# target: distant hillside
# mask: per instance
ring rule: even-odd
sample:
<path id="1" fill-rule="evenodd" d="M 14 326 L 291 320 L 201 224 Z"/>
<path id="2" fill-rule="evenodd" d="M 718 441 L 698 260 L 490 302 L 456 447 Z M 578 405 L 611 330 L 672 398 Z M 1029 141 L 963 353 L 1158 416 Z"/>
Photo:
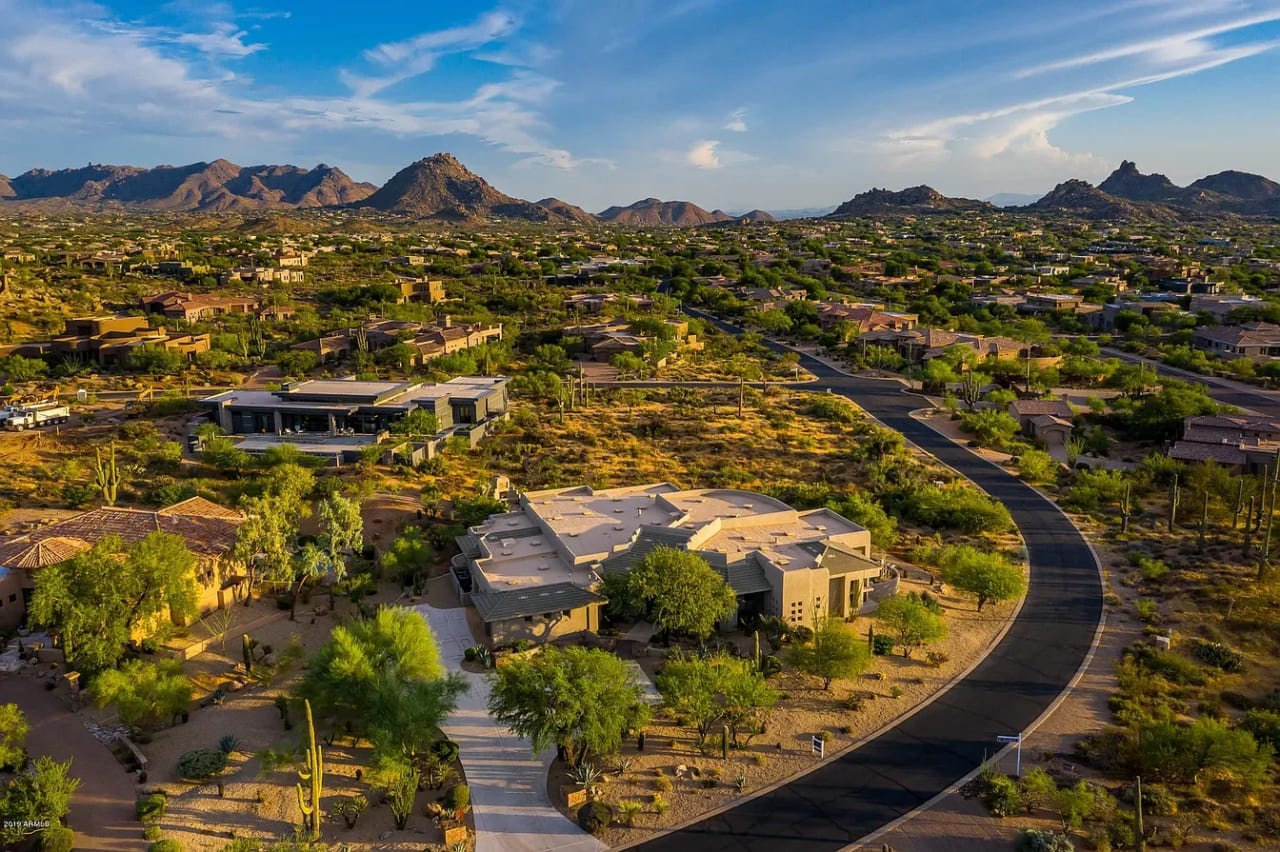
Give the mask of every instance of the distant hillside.
<path id="1" fill-rule="evenodd" d="M 679 201 L 663 202 L 655 198 L 647 198 L 626 207 L 613 206 L 596 215 L 600 221 L 636 227 L 653 227 L 657 226 L 690 227 L 732 220 L 729 216 L 721 211 L 710 212 L 690 202 Z"/>
<path id="2" fill-rule="evenodd" d="M 952 198 L 943 195 L 929 186 L 922 185 L 895 192 L 877 188 L 859 194 L 836 208 L 827 218 L 843 218 L 901 214 L 926 214 L 995 209 L 990 203 L 970 199 Z"/>
<path id="3" fill-rule="evenodd" d="M 1178 217 L 1170 209 L 1158 204 L 1142 204 L 1115 197 L 1082 180 L 1072 179 L 1059 184 L 1043 197 L 1032 204 L 1017 209 L 1026 212 L 1041 214 L 1068 214 L 1091 220 L 1172 221 Z"/>
<path id="4" fill-rule="evenodd" d="M 583 223 L 596 222 L 596 217 L 579 207 L 553 197 L 549 197 L 535 202 L 539 206 L 544 208 L 567 220 Z"/>
<path id="5" fill-rule="evenodd" d="M 786 220 L 804 218 L 817 218 L 825 216 L 831 213 L 836 209 L 836 205 L 830 205 L 825 207 L 803 208 L 775 209 L 770 213 L 778 220 Z"/>
<path id="6" fill-rule="evenodd" d="M 0 196 L 11 202 L 41 202 L 56 201 L 95 206 L 122 206 L 148 210 L 213 212 L 331 206 L 360 200 L 376 190 L 371 184 L 355 183 L 342 170 L 322 164 L 310 170 L 288 165 L 242 167 L 221 159 L 208 163 L 201 162 L 184 166 L 161 166 L 149 169 L 130 166 L 90 165 L 82 168 L 57 170 L 34 169 L 7 181 L 8 191 L 0 184 Z"/>
<path id="7" fill-rule="evenodd" d="M 1264 202 L 1280 199 L 1280 184 L 1259 175 L 1232 170 L 1228 170 L 1201 178 L 1191 184 L 1189 188 L 1213 192 L 1243 201 Z"/>
<path id="8" fill-rule="evenodd" d="M 503 194 L 469 170 L 450 154 L 439 153 L 409 165 L 396 174 L 382 187 L 354 206 L 430 219 L 457 222 L 473 222 L 495 217 L 541 222 L 566 221 L 561 215 L 538 205 Z"/>
<path id="9" fill-rule="evenodd" d="M 16 194 L 8 178 L 4 175 L 0 175 L 0 199 L 10 198 Z"/>
<path id="10" fill-rule="evenodd" d="M 1025 193 L 1015 193 L 1007 192 L 1005 193 L 999 193 L 989 196 L 984 200 L 998 208 L 1013 207 L 1022 206 L 1033 203 L 1038 200 L 1041 196 L 1035 194 Z"/>

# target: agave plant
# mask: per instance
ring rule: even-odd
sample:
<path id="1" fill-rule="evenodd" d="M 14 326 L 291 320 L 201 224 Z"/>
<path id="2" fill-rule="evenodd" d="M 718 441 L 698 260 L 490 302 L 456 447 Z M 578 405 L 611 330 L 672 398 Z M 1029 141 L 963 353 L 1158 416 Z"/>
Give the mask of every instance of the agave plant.
<path id="1" fill-rule="evenodd" d="M 603 780 L 603 773 L 590 762 L 571 767 L 566 774 L 575 784 L 587 792 L 589 796 L 594 797 L 598 791 L 598 783 Z"/>

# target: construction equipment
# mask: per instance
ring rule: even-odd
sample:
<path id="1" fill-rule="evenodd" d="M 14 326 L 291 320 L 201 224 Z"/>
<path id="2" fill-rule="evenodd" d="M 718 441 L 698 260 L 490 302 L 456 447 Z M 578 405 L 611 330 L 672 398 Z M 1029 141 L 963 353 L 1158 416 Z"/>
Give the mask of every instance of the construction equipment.
<path id="1" fill-rule="evenodd" d="M 3 422 L 3 428 L 9 431 L 21 432 L 27 429 L 48 425 L 61 424 L 69 422 L 71 413 L 70 408 L 66 405 L 51 401 L 17 406 L 8 410 L 9 415 Z"/>
<path id="2" fill-rule="evenodd" d="M 139 392 L 135 398 L 126 402 L 125 411 L 126 417 L 135 418 L 149 411 L 154 403 L 154 387 L 148 386 Z"/>

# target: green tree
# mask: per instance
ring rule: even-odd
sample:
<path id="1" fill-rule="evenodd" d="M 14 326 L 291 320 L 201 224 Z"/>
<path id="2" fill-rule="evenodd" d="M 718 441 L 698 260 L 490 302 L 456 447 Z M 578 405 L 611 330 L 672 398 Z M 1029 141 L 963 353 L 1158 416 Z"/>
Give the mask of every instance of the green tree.
<path id="1" fill-rule="evenodd" d="M 620 352 L 611 357 L 610 363 L 618 372 L 620 378 L 625 377 L 642 378 L 647 372 L 648 366 L 642 358 L 630 352 Z"/>
<path id="2" fill-rule="evenodd" d="M 341 581 L 347 574 L 347 559 L 364 547 L 363 518 L 359 501 L 334 493 L 319 504 L 319 519 L 321 531 L 320 542 L 325 551 L 329 565 L 337 581 Z"/>
<path id="3" fill-rule="evenodd" d="M 422 574 L 435 559 L 435 552 L 430 543 L 423 535 L 421 528 L 416 526 L 408 526 L 403 529 L 399 535 L 382 555 L 380 561 L 383 577 L 396 580 L 403 584 L 416 584 L 420 579 Z"/>
<path id="4" fill-rule="evenodd" d="M 868 530 L 871 535 L 872 542 L 877 548 L 888 549 L 897 542 L 897 520 L 886 512 L 881 505 L 873 499 L 858 492 L 852 492 L 841 498 L 830 500 L 825 506 Z"/>
<path id="5" fill-rule="evenodd" d="M 311 701 L 316 713 L 367 735 L 381 756 L 396 760 L 420 754 L 430 743 L 436 728 L 454 708 L 458 696 L 466 689 L 466 682 L 457 673 L 447 674 L 441 663 L 434 635 L 421 614 L 404 608 L 382 607 L 373 617 L 338 626 L 332 632 L 330 641 L 310 660 L 298 692 Z"/>
<path id="6" fill-rule="evenodd" d="M 440 432 L 439 421 L 435 414 L 422 408 L 415 408 L 402 418 L 391 425 L 391 433 L 413 437 L 432 437 Z"/>
<path id="7" fill-rule="evenodd" d="M 1055 477 L 1058 465 L 1049 453 L 1042 450 L 1025 450 L 1020 455 L 1018 460 L 1020 477 L 1034 483 L 1052 482 Z"/>
<path id="8" fill-rule="evenodd" d="M 635 596 L 647 600 L 652 623 L 662 632 L 683 634 L 703 639 L 711 634 L 719 622 L 733 615 L 738 605 L 736 594 L 721 575 L 696 553 L 668 547 L 658 547 L 647 554 L 628 574 L 629 586 Z"/>
<path id="9" fill-rule="evenodd" d="M 898 594 L 880 601 L 874 616 L 902 649 L 904 657 L 909 657 L 913 649 L 942 638 L 947 630 L 941 617 L 930 610 L 918 596 Z"/>
<path id="10" fill-rule="evenodd" d="M 699 744 L 703 745 L 716 727 L 728 724 L 736 743 L 739 731 L 756 732 L 759 711 L 775 705 L 780 695 L 768 685 L 764 678 L 749 662 L 726 657 L 711 657 L 703 659 L 671 658 L 656 679 L 656 685 L 668 710 L 675 715 L 691 720 L 696 727 Z"/>
<path id="11" fill-rule="evenodd" d="M 25 715 L 16 703 L 0 704 L 0 770 L 13 770 L 21 766 L 26 758 L 25 743 L 30 727 Z"/>
<path id="12" fill-rule="evenodd" d="M 1250 732 L 1242 728 L 1229 728 L 1217 719 L 1201 718 L 1187 726 L 1171 722 L 1159 722 L 1142 728 L 1136 745 L 1137 762 L 1142 775 L 1156 780 L 1178 783 L 1193 783 L 1201 772 L 1211 770 L 1230 773 L 1246 784 L 1257 784 L 1265 778 L 1271 766 L 1274 754 L 1270 745 L 1259 745 Z"/>
<path id="13" fill-rule="evenodd" d="M 973 435 L 981 445 L 994 447 L 1003 447 L 1019 432 L 1019 422 L 1009 413 L 995 409 L 982 409 L 961 414 L 960 426 L 962 430 Z"/>
<path id="14" fill-rule="evenodd" d="M 48 366 L 46 362 L 37 358 L 29 358 L 19 355 L 8 356 L 0 359 L 0 374 L 4 375 L 9 382 L 23 383 L 36 381 L 45 377 L 48 372 Z"/>
<path id="15" fill-rule="evenodd" d="M 317 353 L 306 350 L 299 350 L 292 349 L 282 352 L 275 360 L 283 376 L 298 378 L 305 376 L 319 365 L 319 358 Z"/>
<path id="16" fill-rule="evenodd" d="M 642 727 L 648 720 L 648 708 L 641 699 L 643 692 L 633 671 L 616 656 L 602 650 L 573 647 L 561 649 L 549 645 L 532 658 L 515 661 L 498 669 L 492 683 L 488 706 L 494 718 L 509 726 L 513 732 L 530 740 L 535 753 L 554 744 L 568 763 L 575 767 L 591 756 L 607 757 L 618 753 L 624 732 Z"/>
<path id="17" fill-rule="evenodd" d="M 941 567 L 942 579 L 956 588 L 972 595 L 976 598 L 978 612 L 989 602 L 999 602 L 1018 598 L 1026 592 L 1027 582 L 1024 570 L 997 553 L 982 551 L 967 545 L 961 545 L 944 549 Z"/>
<path id="18" fill-rule="evenodd" d="M 70 810 L 71 797 L 79 786 L 79 779 L 70 776 L 71 760 L 60 763 L 47 756 L 41 756 L 10 782 L 0 805 L 0 842 L 16 845 L 41 832 L 45 826 L 61 826 Z"/>
<path id="19" fill-rule="evenodd" d="M 871 656 L 865 640 L 851 631 L 841 618 L 834 617 L 818 619 L 814 627 L 812 639 L 806 643 L 790 647 L 787 652 L 788 662 L 800 672 L 822 679 L 824 690 L 828 690 L 835 679 L 848 680 L 865 671 Z"/>
<path id="20" fill-rule="evenodd" d="M 197 597 L 194 569 L 196 561 L 180 536 L 156 531 L 128 550 L 118 537 L 111 536 L 68 561 L 44 568 L 37 575 L 31 610 L 33 619 L 54 629 L 60 637 L 68 659 L 84 672 L 93 673 L 112 667 L 122 655 L 136 627 L 148 636 L 155 634 L 152 625 L 160 615 L 189 616 L 195 612 Z"/>
<path id="21" fill-rule="evenodd" d="M 96 705 L 101 708 L 114 703 L 120 718 L 126 725 L 147 730 L 154 730 L 189 708 L 192 695 L 192 685 L 177 660 L 162 660 L 155 662 L 140 660 L 129 660 L 118 669 L 104 671 L 94 679 L 90 693 Z"/>

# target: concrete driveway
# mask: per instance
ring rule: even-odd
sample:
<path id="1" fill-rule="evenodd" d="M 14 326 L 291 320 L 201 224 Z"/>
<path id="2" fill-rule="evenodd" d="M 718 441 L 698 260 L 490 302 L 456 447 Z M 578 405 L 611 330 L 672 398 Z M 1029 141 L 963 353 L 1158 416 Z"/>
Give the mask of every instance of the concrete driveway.
<path id="1" fill-rule="evenodd" d="M 441 609 L 426 605 L 415 607 L 433 629 L 444 665 L 466 677 L 470 687 L 461 698 L 457 710 L 442 727 L 446 734 L 460 745 L 460 755 L 470 789 L 477 836 L 476 852 L 594 852 L 605 849 L 605 845 L 581 830 L 553 806 L 546 792 L 547 771 L 556 754 L 550 749 L 534 758 L 530 743 L 492 719 L 486 710 L 489 695 L 488 676 L 462 670 L 460 665 L 465 649 L 474 644 L 463 608 Z"/>
<path id="2" fill-rule="evenodd" d="M 45 690 L 41 681 L 21 675 L 0 676 L 0 704 L 16 703 L 26 715 L 31 727 L 26 745 L 32 758 L 47 755 L 59 761 L 73 760 L 70 773 L 82 783 L 72 799 L 69 821 L 76 834 L 75 849 L 80 850 L 144 850 L 148 844 L 142 838 L 142 825 L 136 820 L 134 809 L 136 787 L 133 778 L 115 758 L 108 748 L 93 737 L 84 724 L 84 717 L 70 712 L 57 694 Z"/>

